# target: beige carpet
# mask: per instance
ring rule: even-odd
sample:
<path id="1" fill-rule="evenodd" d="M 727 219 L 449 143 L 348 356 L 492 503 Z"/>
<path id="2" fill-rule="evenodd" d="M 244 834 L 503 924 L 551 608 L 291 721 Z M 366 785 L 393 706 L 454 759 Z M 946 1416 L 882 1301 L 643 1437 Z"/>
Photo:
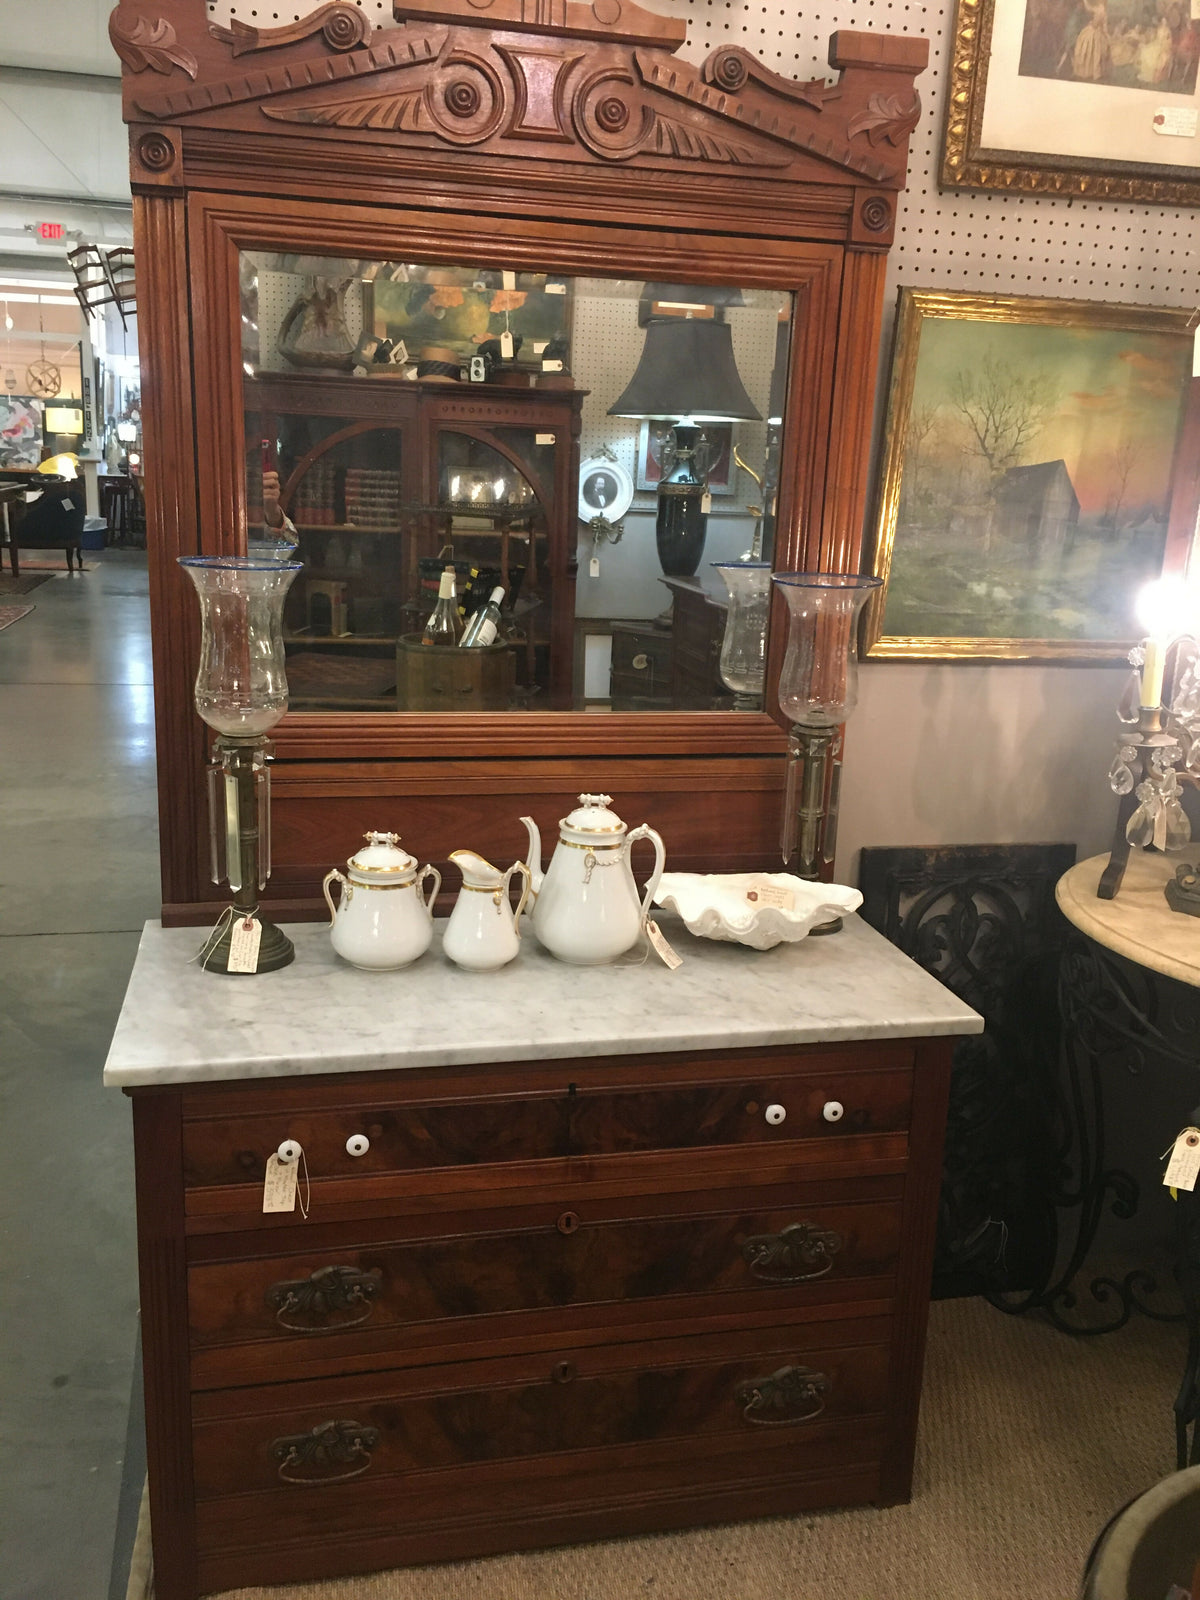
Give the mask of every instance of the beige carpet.
<path id="1" fill-rule="evenodd" d="M 1074 1341 L 1035 1321 L 1007 1318 L 980 1301 L 951 1301 L 933 1306 L 915 1490 L 911 1504 L 891 1509 L 819 1514 L 310 1584 L 230 1592 L 223 1600 L 785 1600 L 1073 1600 L 1092 1539 L 1114 1510 L 1175 1467 L 1171 1405 L 1182 1367 L 1185 1340 L 1181 1328 L 1138 1319 L 1120 1333 Z"/>

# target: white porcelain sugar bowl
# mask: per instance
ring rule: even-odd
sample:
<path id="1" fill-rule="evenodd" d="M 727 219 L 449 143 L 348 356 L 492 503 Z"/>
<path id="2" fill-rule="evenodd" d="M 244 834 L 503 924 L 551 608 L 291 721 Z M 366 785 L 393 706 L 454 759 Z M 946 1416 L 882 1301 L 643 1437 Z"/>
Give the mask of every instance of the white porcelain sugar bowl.
<path id="1" fill-rule="evenodd" d="M 530 843 L 529 865 L 534 899 L 532 926 L 538 941 L 558 959 L 572 964 L 593 965 L 612 961 L 636 944 L 651 899 L 656 891 L 665 861 L 665 849 L 659 833 L 644 824 L 632 830 L 610 809 L 610 796 L 582 794 L 579 807 L 560 821 L 560 838 L 544 875 L 541 869 L 541 838 L 535 821 L 524 816 Z M 643 897 L 639 899 L 630 861 L 631 845 L 643 837 L 654 843 L 655 863 Z"/>
<path id="2" fill-rule="evenodd" d="M 399 847 L 399 834 L 371 832 L 364 835 L 365 846 L 349 859 L 345 873 L 335 868 L 328 873 L 322 884 L 332 919 L 331 940 L 334 950 L 349 963 L 364 970 L 393 970 L 406 966 L 423 954 L 433 939 L 432 906 L 441 884 L 440 873 L 429 864 L 419 869 L 416 859 Z M 335 881 L 341 885 L 340 902 L 334 902 L 330 887 Z M 421 888 L 429 878 L 434 883 L 426 896 Z"/>

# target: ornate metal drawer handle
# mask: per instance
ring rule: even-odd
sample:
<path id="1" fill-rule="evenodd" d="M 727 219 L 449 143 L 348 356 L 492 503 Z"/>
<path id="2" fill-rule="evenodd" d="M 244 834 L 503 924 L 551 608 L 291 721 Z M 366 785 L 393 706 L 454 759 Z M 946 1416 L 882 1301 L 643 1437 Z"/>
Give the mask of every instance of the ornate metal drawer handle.
<path id="1" fill-rule="evenodd" d="M 785 1366 L 767 1377 L 741 1384 L 735 1391 L 735 1401 L 743 1407 L 742 1415 L 745 1421 L 756 1426 L 775 1427 L 791 1426 L 813 1420 L 825 1410 L 825 1400 L 832 1390 L 831 1380 L 824 1373 L 805 1367 Z"/>
<path id="2" fill-rule="evenodd" d="M 368 1320 L 374 1308 L 372 1304 L 379 1292 L 383 1273 L 378 1268 L 365 1272 L 354 1267 L 330 1265 L 315 1270 L 307 1279 L 281 1282 L 270 1287 L 265 1294 L 266 1305 L 275 1311 L 275 1319 L 281 1328 L 302 1333 L 317 1333 L 354 1327 Z M 361 1307 L 359 1313 L 331 1323 L 328 1319 L 340 1313 L 351 1312 Z M 303 1322 L 288 1320 L 294 1314 L 311 1319 Z"/>
<path id="3" fill-rule="evenodd" d="M 271 1458 L 279 1463 L 277 1475 L 282 1482 L 304 1486 L 317 1486 L 348 1481 L 365 1473 L 371 1465 L 371 1452 L 379 1444 L 379 1430 L 350 1420 L 331 1420 L 314 1427 L 309 1433 L 275 1439 L 270 1446 Z"/>
<path id="4" fill-rule="evenodd" d="M 766 1282 L 781 1284 L 795 1283 L 821 1277 L 832 1269 L 834 1256 L 843 1248 L 843 1237 L 835 1231 L 820 1228 L 810 1222 L 798 1222 L 786 1226 L 778 1233 L 750 1237 L 743 1243 L 742 1254 L 754 1277 Z"/>

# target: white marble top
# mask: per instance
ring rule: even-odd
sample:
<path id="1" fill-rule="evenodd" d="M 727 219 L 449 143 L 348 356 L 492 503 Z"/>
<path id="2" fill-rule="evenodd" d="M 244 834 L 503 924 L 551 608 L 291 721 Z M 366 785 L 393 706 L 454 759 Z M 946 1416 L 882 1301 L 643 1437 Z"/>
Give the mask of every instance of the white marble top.
<path id="1" fill-rule="evenodd" d="M 1181 852 L 1164 854 L 1132 849 L 1121 887 L 1113 900 L 1099 900 L 1096 892 L 1108 855 L 1094 857 L 1078 863 L 1059 879 L 1055 896 L 1062 911 L 1075 927 L 1102 946 L 1141 965 L 1192 986 L 1200 986 L 1200 919 L 1170 909 L 1163 890 L 1181 862 L 1196 863 L 1200 858 L 1200 847 L 1194 844 Z"/>
<path id="2" fill-rule="evenodd" d="M 104 1072 L 107 1085 L 135 1086 L 642 1052 L 978 1033 L 983 1019 L 857 917 L 847 917 L 843 931 L 762 952 L 691 936 L 677 919 L 663 914 L 660 925 L 684 963 L 672 973 L 653 954 L 643 963 L 638 952 L 610 966 L 582 968 L 559 963 L 527 936 L 517 960 L 496 973 L 468 973 L 453 966 L 440 952 L 441 923 L 428 953 L 399 972 L 374 974 L 353 969 L 333 954 L 326 924 L 293 924 L 286 929 L 296 946 L 296 962 L 282 970 L 249 978 L 204 972 L 191 960 L 204 936 L 199 929 L 163 930 L 158 923 L 147 923 Z"/>

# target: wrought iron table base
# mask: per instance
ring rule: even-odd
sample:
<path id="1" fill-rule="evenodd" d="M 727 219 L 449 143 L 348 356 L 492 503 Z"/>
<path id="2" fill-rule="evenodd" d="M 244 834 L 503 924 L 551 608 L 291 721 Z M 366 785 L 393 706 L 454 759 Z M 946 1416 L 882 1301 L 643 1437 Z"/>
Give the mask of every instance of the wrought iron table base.
<path id="1" fill-rule="evenodd" d="M 1152 1272 L 1138 1268 L 1120 1277 L 1100 1275 L 1088 1281 L 1085 1292 L 1099 1317 L 1083 1318 L 1079 1278 L 1106 1209 L 1120 1219 L 1130 1219 L 1138 1209 L 1139 1186 L 1132 1174 L 1107 1165 L 1104 1079 L 1115 1067 L 1136 1075 L 1157 1064 L 1200 1070 L 1200 992 L 1108 952 L 1089 939 L 1076 934 L 1064 952 L 1060 980 L 1064 1073 L 1051 1118 L 1059 1130 L 1057 1155 L 1058 1191 L 1051 1201 L 1059 1212 L 1076 1212 L 1073 1242 L 1063 1262 L 1052 1265 L 1045 1284 L 1024 1296 L 988 1296 L 1000 1309 L 1016 1314 L 1039 1309 L 1059 1330 L 1082 1337 L 1115 1331 L 1126 1324 L 1135 1311 L 1159 1321 L 1185 1321 L 1188 1332 L 1188 1357 L 1175 1406 L 1178 1465 L 1200 1462 L 1200 1256 L 1200 1197 L 1180 1192 L 1175 1220 L 1173 1273 L 1183 1309 L 1164 1310 L 1151 1301 L 1160 1288 Z"/>

